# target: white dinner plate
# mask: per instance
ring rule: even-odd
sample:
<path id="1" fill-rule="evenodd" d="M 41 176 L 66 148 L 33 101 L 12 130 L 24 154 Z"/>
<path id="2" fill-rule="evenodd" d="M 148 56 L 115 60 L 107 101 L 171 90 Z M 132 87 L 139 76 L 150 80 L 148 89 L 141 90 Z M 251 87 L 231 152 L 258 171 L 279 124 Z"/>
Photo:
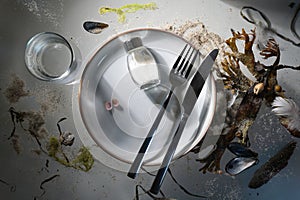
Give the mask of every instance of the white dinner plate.
<path id="1" fill-rule="evenodd" d="M 162 99 L 161 93 L 156 93 L 152 94 L 139 89 L 132 80 L 128 71 L 127 64 L 127 53 L 124 47 L 124 42 L 134 37 L 139 37 L 143 40 L 143 45 L 151 51 L 157 61 L 159 69 L 161 81 L 161 85 L 165 88 L 169 87 L 168 75 L 171 68 L 177 57 L 187 42 L 178 36 L 168 32 L 156 29 L 135 29 L 120 34 L 114 37 L 106 43 L 94 54 L 85 67 L 81 80 L 79 96 L 79 109 L 82 120 L 89 134 L 97 145 L 111 157 L 125 163 L 132 163 L 160 108 L 158 104 Z M 212 120 L 216 102 L 216 91 L 214 78 L 210 75 L 205 84 L 198 100 L 188 120 L 181 139 L 174 155 L 174 159 L 183 155 L 193 148 L 204 136 Z M 162 120 L 145 157 L 144 166 L 155 166 L 161 163 L 178 122 L 174 113 L 174 109 L 169 109 Z M 104 104 L 116 98 L 119 102 L 119 106 L 114 108 L 110 111 L 106 110 Z M 180 102 L 188 83 L 176 91 Z M 206 95 L 211 97 L 209 101 L 205 100 Z M 100 155 L 93 155 L 97 158 L 101 161 Z M 200 59 L 195 64 L 199 65 Z M 173 102 L 173 108 L 177 105 Z"/>

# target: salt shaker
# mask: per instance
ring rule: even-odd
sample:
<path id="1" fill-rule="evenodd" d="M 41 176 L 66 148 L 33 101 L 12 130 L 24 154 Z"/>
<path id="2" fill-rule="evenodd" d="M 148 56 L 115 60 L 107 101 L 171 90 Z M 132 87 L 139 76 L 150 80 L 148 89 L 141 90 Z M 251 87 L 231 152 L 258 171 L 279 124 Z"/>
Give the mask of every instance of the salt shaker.
<path id="1" fill-rule="evenodd" d="M 146 90 L 152 88 L 156 86 L 160 83 L 158 68 L 157 63 L 154 57 L 150 51 L 144 46 L 143 45 L 141 38 L 137 37 L 135 37 L 124 43 L 124 46 L 128 54 L 127 57 L 127 63 L 129 72 L 132 79 L 139 88 L 142 89 Z"/>

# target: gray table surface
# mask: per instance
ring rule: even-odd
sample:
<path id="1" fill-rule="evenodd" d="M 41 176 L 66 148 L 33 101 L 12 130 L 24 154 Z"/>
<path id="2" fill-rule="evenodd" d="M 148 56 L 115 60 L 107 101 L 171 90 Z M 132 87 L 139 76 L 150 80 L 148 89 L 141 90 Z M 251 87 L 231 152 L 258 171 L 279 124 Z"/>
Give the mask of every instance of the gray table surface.
<path id="1" fill-rule="evenodd" d="M 62 116 L 68 119 L 62 123 L 63 129 L 73 132 L 77 138 L 72 148 L 76 149 L 82 145 L 75 124 L 78 117 L 73 117 L 74 93 L 78 89 L 78 85 L 58 85 L 46 83 L 38 80 L 31 76 L 24 66 L 24 52 L 26 43 L 30 37 L 39 32 L 50 31 L 60 33 L 76 44 L 82 55 L 83 59 L 87 59 L 106 41 L 113 35 L 131 28 L 144 27 L 161 27 L 167 24 L 179 24 L 191 19 L 198 19 L 204 23 L 209 31 L 216 33 L 225 39 L 231 36 L 230 28 L 237 30 L 244 28 L 250 30 L 253 26 L 242 19 L 239 13 L 241 7 L 250 5 L 262 10 L 270 19 L 274 28 L 289 37 L 293 37 L 290 31 L 289 24 L 293 16 L 289 1 L 227 0 L 190 0 L 186 1 L 172 0 L 155 1 L 160 9 L 153 11 L 136 13 L 127 15 L 128 22 L 123 24 L 118 23 L 115 14 L 99 15 L 98 10 L 101 6 L 119 7 L 131 3 L 149 3 L 145 1 L 138 1 L 126 0 L 121 2 L 105 0 L 101 1 L 91 0 L 84 1 L 58 0 L 51 1 L 41 0 L 0 0 L 0 9 L 0 120 L 0 199 L 7 199 L 62 199 L 101 199 L 126 200 L 135 198 L 135 187 L 139 184 L 148 189 L 151 185 L 153 177 L 147 174 L 142 174 L 135 180 L 129 179 L 125 173 L 109 167 L 96 160 L 92 169 L 88 172 L 84 172 L 70 168 L 66 168 L 45 155 L 38 155 L 32 151 L 38 148 L 33 138 L 23 133 L 21 128 L 17 127 L 16 132 L 19 136 L 22 144 L 20 155 L 13 150 L 11 142 L 7 138 L 11 133 L 13 126 L 8 110 L 12 106 L 19 111 L 38 111 L 44 103 L 50 107 L 44 116 L 48 133 L 58 134 L 56 123 Z M 233 178 L 227 175 L 203 174 L 198 171 L 201 166 L 199 162 L 194 162 L 198 155 L 188 154 L 172 164 L 171 169 L 176 180 L 193 194 L 206 195 L 211 199 L 300 199 L 299 181 L 300 173 L 299 147 L 297 147 L 287 167 L 274 177 L 270 182 L 258 189 L 249 189 L 247 185 L 255 169 L 251 169 Z M 293 139 L 281 126 L 273 115 L 266 109 L 260 113 L 249 134 L 257 140 L 258 149 L 265 149 L 262 153 L 262 164 L 285 144 Z M 293 98 L 300 105 L 300 73 L 293 71 L 283 71 L 278 74 L 280 84 L 286 89 L 286 95 Z M 25 87 L 29 92 L 29 96 L 23 97 L 16 103 L 9 102 L 4 94 L 5 89 L 11 84 L 11 79 L 16 76 L 25 82 Z M 282 52 L 281 62 L 290 65 L 299 65 L 300 48 L 278 39 Z M 178 199 L 199 199 L 186 193 L 167 175 L 162 189 L 166 197 Z M 85 20 L 95 20 L 109 23 L 110 27 L 98 35 L 93 35 L 84 31 L 82 25 Z M 42 185 L 46 192 L 41 198 L 43 191 L 40 187 L 42 181 L 57 174 L 60 176 Z M 140 190 L 140 199 L 153 199 Z M 293 1 L 298 7 L 299 1 Z M 299 21 L 296 26 L 299 30 Z"/>

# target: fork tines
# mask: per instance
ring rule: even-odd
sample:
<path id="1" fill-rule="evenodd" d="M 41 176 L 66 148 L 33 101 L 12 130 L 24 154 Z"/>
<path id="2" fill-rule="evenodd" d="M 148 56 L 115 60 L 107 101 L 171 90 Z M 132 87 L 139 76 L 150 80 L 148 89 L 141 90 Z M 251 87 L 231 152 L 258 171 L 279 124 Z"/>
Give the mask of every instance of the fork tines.
<path id="1" fill-rule="evenodd" d="M 187 78 L 188 77 L 193 66 L 196 60 L 198 53 L 198 51 L 196 50 L 191 46 L 187 44 L 186 44 L 182 51 L 175 62 L 173 66 L 173 70 L 175 70 L 175 72 L 185 78 Z M 188 45 L 190 47 L 187 49 Z M 193 58 L 191 57 L 193 56 Z M 180 65 L 179 63 L 180 61 Z M 191 59 L 192 58 L 192 61 Z"/>

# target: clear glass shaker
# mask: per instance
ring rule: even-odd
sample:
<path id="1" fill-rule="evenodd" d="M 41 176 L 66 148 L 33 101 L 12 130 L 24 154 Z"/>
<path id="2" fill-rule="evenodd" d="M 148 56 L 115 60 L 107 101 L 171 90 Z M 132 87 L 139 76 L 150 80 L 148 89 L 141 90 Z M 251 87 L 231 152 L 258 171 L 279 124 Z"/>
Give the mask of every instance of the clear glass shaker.
<path id="1" fill-rule="evenodd" d="M 124 45 L 125 48 L 128 53 L 127 60 L 128 69 L 131 77 L 135 83 L 137 85 L 142 89 L 146 90 L 147 89 L 157 86 L 160 82 L 158 69 L 157 62 L 156 62 L 154 57 L 150 51 L 144 46 L 143 45 L 141 38 L 137 37 L 135 37 L 125 42 Z"/>

